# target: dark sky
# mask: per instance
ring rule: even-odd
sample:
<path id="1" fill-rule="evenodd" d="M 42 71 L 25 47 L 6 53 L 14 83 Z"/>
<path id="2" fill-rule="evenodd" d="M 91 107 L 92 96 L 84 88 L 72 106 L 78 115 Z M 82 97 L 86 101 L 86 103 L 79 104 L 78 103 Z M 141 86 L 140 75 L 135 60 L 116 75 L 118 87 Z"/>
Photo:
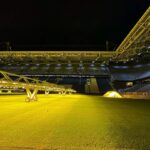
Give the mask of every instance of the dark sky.
<path id="1" fill-rule="evenodd" d="M 110 43 L 110 49 L 112 49 L 116 46 L 118 46 L 123 39 L 128 33 L 149 6 L 149 0 L 63 0 L 43 0 L 39 1 L 27 0 L 20 0 L 16 1 L 12 0 L 10 1 L 1 1 L 0 8 L 0 38 L 1 46 L 5 41 L 9 41 L 14 49 L 22 49 L 29 48 L 34 49 L 38 48 L 39 49 L 64 48 L 72 48 L 77 49 L 91 48 L 95 49 L 104 50 L 105 48 L 105 42 L 107 39 Z"/>

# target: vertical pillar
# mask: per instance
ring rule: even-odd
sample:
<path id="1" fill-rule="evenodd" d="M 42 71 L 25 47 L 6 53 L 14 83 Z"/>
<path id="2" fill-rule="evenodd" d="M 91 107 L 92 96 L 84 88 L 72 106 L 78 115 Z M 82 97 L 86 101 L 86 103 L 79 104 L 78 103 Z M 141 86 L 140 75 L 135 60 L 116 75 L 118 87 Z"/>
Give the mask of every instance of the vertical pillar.
<path id="1" fill-rule="evenodd" d="M 35 88 L 32 92 L 29 88 L 26 89 L 27 95 L 26 101 L 30 102 L 31 101 L 37 101 L 37 94 L 38 90 L 36 89 Z"/>
<path id="2" fill-rule="evenodd" d="M 8 94 L 11 94 L 13 92 L 10 90 L 8 90 Z"/>
<path id="3" fill-rule="evenodd" d="M 87 79 L 87 81 L 85 85 L 85 93 L 94 94 L 99 94 L 100 92 L 98 86 L 97 81 L 95 77 L 91 77 L 93 78 Z"/>
<path id="4" fill-rule="evenodd" d="M 49 90 L 45 90 L 45 95 L 48 95 L 49 94 Z"/>

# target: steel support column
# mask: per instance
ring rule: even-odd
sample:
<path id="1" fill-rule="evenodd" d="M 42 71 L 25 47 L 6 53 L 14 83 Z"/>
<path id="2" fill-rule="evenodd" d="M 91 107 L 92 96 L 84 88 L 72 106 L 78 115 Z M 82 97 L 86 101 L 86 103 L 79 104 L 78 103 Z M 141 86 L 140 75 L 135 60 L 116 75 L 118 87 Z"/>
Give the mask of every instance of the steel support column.
<path id="1" fill-rule="evenodd" d="M 26 101 L 30 102 L 33 101 L 37 101 L 37 95 L 38 89 L 34 89 L 32 92 L 29 88 L 26 88 L 27 96 Z"/>

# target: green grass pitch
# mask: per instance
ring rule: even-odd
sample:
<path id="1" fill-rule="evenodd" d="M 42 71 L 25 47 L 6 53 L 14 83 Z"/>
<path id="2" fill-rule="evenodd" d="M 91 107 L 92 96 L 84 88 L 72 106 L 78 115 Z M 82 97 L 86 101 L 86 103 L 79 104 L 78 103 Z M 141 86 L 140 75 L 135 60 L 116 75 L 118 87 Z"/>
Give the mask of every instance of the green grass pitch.
<path id="1" fill-rule="evenodd" d="M 25 102 L 25 95 L 11 96 L 0 96 L 0 150 L 48 150 L 129 150 L 127 149 L 136 150 L 146 150 L 150 149 L 150 101 L 142 100 L 131 100 L 119 99 L 103 98 L 99 96 L 81 95 L 76 94 L 74 95 L 54 95 L 38 95 L 38 101 L 29 103 Z"/>

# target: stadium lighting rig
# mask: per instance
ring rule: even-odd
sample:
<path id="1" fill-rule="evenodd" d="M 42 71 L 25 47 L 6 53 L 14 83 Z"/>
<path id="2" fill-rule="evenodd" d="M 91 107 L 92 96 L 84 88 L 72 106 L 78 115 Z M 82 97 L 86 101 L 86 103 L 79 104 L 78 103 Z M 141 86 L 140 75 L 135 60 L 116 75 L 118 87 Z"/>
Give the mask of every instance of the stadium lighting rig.
<path id="1" fill-rule="evenodd" d="M 15 51 L 0 51 L 0 58 L 1 62 L 9 63 L 18 61 L 21 62 L 28 62 L 33 61 L 35 62 L 40 61 L 47 64 L 47 66 L 51 66 L 51 65 L 46 63 L 59 61 L 65 62 L 69 61 L 68 60 L 72 62 L 76 61 L 77 62 L 82 61 L 86 61 L 91 62 L 89 61 L 94 61 L 94 63 L 103 62 L 107 63 L 108 65 L 110 61 L 115 62 L 126 62 L 126 61 L 136 57 L 138 53 L 144 52 L 149 52 L 150 47 L 149 43 L 150 39 L 150 5 L 148 8 L 142 16 L 129 33 L 115 51 L 64 51 Z M 72 69 L 71 66 L 68 66 L 68 69 Z M 55 67 L 57 68 L 61 67 L 59 65 Z"/>
<path id="2" fill-rule="evenodd" d="M 149 44 L 150 36 L 150 5 L 149 7 L 133 28 L 129 33 L 118 47 L 115 52 L 117 54 L 115 54 L 116 56 L 112 59 L 126 60 L 126 59 L 134 56 L 140 52 L 144 49 L 147 49 Z"/>
<path id="3" fill-rule="evenodd" d="M 26 100 L 29 101 L 36 101 L 37 99 L 37 95 L 38 91 L 43 91 L 47 94 L 49 94 L 49 92 L 56 92 L 60 94 L 64 94 L 69 93 L 69 94 L 77 92 L 76 91 L 70 88 L 66 88 L 63 86 L 51 83 L 45 81 L 41 81 L 36 79 L 29 78 L 24 76 L 14 74 L 3 71 L 0 71 L 0 88 L 6 89 L 4 88 L 11 89 L 25 89 L 27 94 L 27 96 Z"/>

